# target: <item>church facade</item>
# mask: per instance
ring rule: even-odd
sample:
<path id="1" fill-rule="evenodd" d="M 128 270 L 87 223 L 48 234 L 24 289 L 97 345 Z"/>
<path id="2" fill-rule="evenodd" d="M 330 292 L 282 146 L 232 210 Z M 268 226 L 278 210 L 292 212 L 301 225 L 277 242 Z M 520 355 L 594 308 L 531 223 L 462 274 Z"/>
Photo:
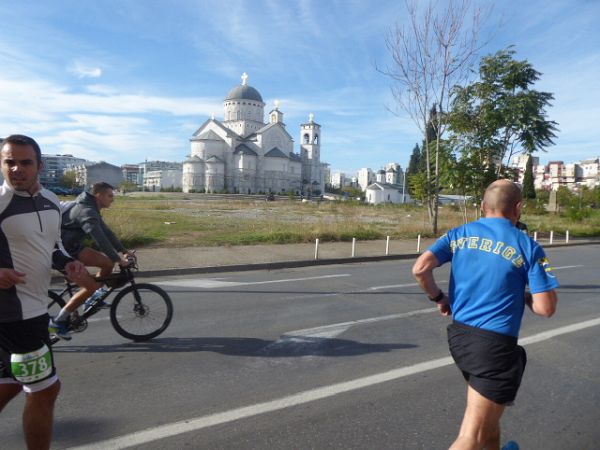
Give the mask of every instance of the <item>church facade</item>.
<path id="1" fill-rule="evenodd" d="M 264 122 L 264 103 L 261 94 L 247 83 L 247 75 L 243 74 L 242 83 L 231 90 L 224 101 L 224 118 L 221 122 L 213 117 L 201 125 L 191 137 L 191 153 L 183 164 L 182 188 L 184 192 L 223 192 L 247 194 L 260 193 L 319 195 L 325 191 L 325 165 L 320 160 L 321 127 L 310 114 L 308 122 L 300 125 L 300 153 L 294 153 L 294 140 L 287 130 L 278 103 L 268 114 L 268 123 Z"/>

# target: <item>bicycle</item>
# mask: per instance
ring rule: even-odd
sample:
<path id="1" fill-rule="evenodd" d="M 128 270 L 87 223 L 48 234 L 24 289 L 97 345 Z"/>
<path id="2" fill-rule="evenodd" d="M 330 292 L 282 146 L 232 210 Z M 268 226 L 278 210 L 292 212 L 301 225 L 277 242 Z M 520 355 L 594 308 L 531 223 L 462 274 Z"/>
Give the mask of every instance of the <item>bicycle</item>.
<path id="1" fill-rule="evenodd" d="M 68 330 L 74 333 L 83 332 L 88 326 L 88 318 L 102 310 L 101 304 L 106 299 L 116 290 L 128 284 L 130 285 L 118 291 L 110 306 L 110 322 L 117 333 L 126 338 L 137 342 L 149 340 L 163 333 L 171 322 L 173 314 L 173 306 L 170 296 L 161 288 L 155 285 L 147 283 L 136 283 L 134 272 L 139 269 L 134 261 L 129 267 L 121 267 L 121 271 L 111 274 L 106 277 L 95 277 L 97 281 L 106 284 L 108 291 L 89 305 L 85 305 L 82 313 L 75 311 L 70 316 Z M 50 299 L 48 308 L 49 314 L 53 316 L 52 311 L 59 312 L 77 289 L 77 285 L 71 282 L 65 276 L 65 287 L 58 293 L 52 290 L 47 291 Z M 59 336 L 51 335 L 51 343 L 54 344 L 60 340 Z M 68 293 L 68 299 L 63 297 Z"/>

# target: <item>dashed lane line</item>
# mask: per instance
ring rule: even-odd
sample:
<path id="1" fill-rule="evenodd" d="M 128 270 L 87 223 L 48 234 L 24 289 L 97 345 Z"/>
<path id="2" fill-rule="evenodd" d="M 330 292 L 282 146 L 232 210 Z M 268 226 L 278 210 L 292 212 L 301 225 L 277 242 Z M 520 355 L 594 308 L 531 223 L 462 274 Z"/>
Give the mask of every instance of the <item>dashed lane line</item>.
<path id="1" fill-rule="evenodd" d="M 198 279 L 189 279 L 165 281 L 156 282 L 155 284 L 170 286 L 196 288 L 207 288 L 205 289 L 237 286 L 281 283 L 313 280 L 348 277 L 352 274 L 332 274 L 330 275 L 326 275 L 311 277 L 258 281 L 241 282 L 225 281 L 217 279 L 206 279 L 202 278 Z"/>
<path id="2" fill-rule="evenodd" d="M 451 365 L 453 362 L 451 357 L 444 357 L 349 381 L 313 389 L 273 400 L 248 406 L 155 427 L 114 438 L 72 448 L 69 450 L 81 450 L 122 449 L 140 445 L 189 432 L 201 430 L 209 427 L 288 408 L 363 388 Z M 520 345 L 527 345 L 543 341 L 558 336 L 600 325 L 600 317 L 594 319 L 558 328 L 520 339 Z"/>
<path id="3" fill-rule="evenodd" d="M 185 279 L 162 281 L 154 283 L 160 285 L 187 288 L 194 288 L 211 289 L 251 285 L 269 284 L 326 279 L 335 278 L 350 277 L 352 274 L 333 274 L 311 277 L 296 278 L 272 280 L 256 281 L 225 281 L 221 279 L 209 278 Z M 418 283 L 411 283 L 377 286 L 370 287 L 360 291 L 364 292 L 409 287 L 417 287 Z M 330 293 L 328 294 L 305 294 L 301 296 L 290 297 L 285 299 L 295 299 L 307 297 L 312 297 L 316 295 L 331 296 L 337 296 L 341 293 Z M 558 270 L 582 267 L 584 265 L 572 265 L 568 266 L 556 267 L 552 270 Z M 438 281 L 444 283 L 448 281 Z"/>

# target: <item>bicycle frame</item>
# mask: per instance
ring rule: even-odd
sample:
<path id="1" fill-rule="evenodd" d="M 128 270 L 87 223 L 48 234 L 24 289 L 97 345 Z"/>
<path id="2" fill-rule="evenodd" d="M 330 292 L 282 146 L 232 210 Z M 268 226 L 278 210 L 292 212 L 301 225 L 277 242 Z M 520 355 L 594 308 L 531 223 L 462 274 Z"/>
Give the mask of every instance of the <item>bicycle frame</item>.
<path id="1" fill-rule="evenodd" d="M 115 290 L 120 288 L 127 284 L 134 286 L 135 284 L 135 276 L 133 271 L 138 269 L 136 265 L 133 265 L 128 267 L 122 268 L 120 272 L 112 273 L 105 277 L 94 277 L 94 281 L 107 285 L 108 289 L 102 298 L 103 300 L 109 297 Z M 64 299 L 66 304 L 77 291 L 79 285 L 69 280 L 65 275 L 65 287 L 57 295 Z M 78 314 L 79 318 L 87 319 L 89 317 L 97 313 L 100 309 L 93 307 L 88 309 L 85 313 Z M 112 282 L 120 282 L 118 287 L 108 285 Z M 67 292 L 70 297 L 67 299 L 63 298 Z"/>

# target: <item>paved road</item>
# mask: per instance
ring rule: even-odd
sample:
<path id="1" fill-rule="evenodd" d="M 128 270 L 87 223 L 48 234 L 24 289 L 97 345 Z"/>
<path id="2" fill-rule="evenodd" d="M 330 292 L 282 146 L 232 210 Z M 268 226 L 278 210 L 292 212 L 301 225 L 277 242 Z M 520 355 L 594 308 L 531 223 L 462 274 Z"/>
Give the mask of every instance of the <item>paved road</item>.
<path id="1" fill-rule="evenodd" d="M 112 330 L 107 320 L 99 320 L 70 343 L 56 346 L 56 356 L 64 388 L 59 402 L 54 448 L 108 448 L 297 449 L 444 449 L 458 430 L 464 403 L 465 387 L 458 372 L 449 362 L 444 330 L 447 320 L 436 314 L 410 277 L 411 260 L 382 262 L 157 279 L 152 278 L 170 292 L 176 304 L 176 316 L 170 330 L 150 343 L 127 343 Z M 600 307 L 598 301 L 597 262 L 598 246 L 553 249 L 549 252 L 561 282 L 559 314 L 549 320 L 526 314 L 522 336 L 529 354 L 529 365 L 517 405 L 509 409 L 504 420 L 504 435 L 518 440 L 524 449 L 596 449 L 599 441 L 600 361 L 597 344 L 600 333 Z M 22 449 L 20 434 L 21 399 L 4 410 L 0 427 L 3 448 Z"/>

